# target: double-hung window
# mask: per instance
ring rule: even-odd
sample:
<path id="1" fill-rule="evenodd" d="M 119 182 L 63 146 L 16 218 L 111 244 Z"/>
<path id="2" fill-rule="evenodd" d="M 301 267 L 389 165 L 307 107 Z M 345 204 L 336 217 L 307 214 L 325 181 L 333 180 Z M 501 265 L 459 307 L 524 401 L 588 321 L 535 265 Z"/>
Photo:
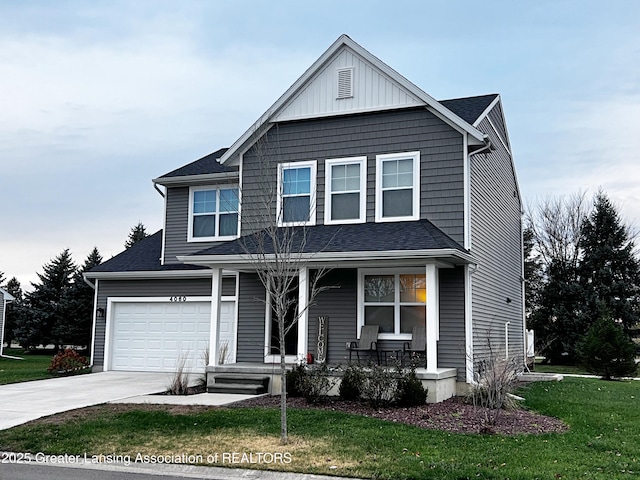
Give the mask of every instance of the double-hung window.
<path id="1" fill-rule="evenodd" d="M 377 222 L 419 220 L 420 158 L 420 152 L 409 152 L 405 153 L 376 155 L 376 204 L 375 217 Z"/>
<path id="2" fill-rule="evenodd" d="M 366 213 L 366 157 L 352 157 L 354 158 L 330 159 L 325 161 L 325 224 L 365 223 Z"/>
<path id="3" fill-rule="evenodd" d="M 360 289 L 362 324 L 367 325 L 378 325 L 380 334 L 384 337 L 398 336 L 402 338 L 410 335 L 414 326 L 419 325 L 425 325 L 427 300 L 426 277 L 424 271 L 416 271 L 408 270 L 392 272 L 388 271 L 360 270 Z"/>
<path id="4" fill-rule="evenodd" d="M 196 241 L 224 240 L 238 237 L 238 216 L 239 204 L 237 187 L 224 187 L 192 187 L 190 191 L 189 218 L 189 226 L 188 241 Z"/>
<path id="5" fill-rule="evenodd" d="M 301 225 L 315 225 L 316 178 L 316 171 L 317 165 L 316 161 L 282 164 L 278 165 L 278 199 L 277 208 L 278 224 L 282 226 Z"/>

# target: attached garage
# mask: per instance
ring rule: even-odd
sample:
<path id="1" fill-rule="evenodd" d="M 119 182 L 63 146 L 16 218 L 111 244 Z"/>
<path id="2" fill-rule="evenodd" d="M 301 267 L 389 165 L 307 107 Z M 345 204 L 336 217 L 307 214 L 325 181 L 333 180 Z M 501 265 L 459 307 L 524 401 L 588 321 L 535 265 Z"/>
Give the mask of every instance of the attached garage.
<path id="1" fill-rule="evenodd" d="M 134 299 L 112 299 L 109 306 L 110 327 L 107 337 L 110 341 L 107 346 L 108 358 L 106 364 L 109 370 L 157 372 L 175 372 L 183 357 L 185 361 L 185 372 L 205 372 L 205 353 L 209 346 L 210 332 L 211 304 L 210 300 L 202 301 L 138 301 Z"/>

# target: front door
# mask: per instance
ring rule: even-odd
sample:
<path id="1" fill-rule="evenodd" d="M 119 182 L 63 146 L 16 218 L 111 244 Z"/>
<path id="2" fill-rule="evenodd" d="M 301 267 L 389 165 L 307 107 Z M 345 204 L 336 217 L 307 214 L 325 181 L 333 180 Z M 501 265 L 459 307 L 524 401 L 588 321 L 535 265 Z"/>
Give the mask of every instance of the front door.
<path id="1" fill-rule="evenodd" d="M 286 302 L 289 307 L 286 312 L 284 320 L 285 334 L 284 349 L 289 361 L 294 361 L 297 354 L 298 338 L 298 324 L 297 320 L 298 314 L 298 303 L 299 293 L 296 279 L 296 285 L 287 294 Z M 269 335 L 269 343 L 268 354 L 265 360 L 268 362 L 280 362 L 280 341 L 279 343 L 280 327 L 279 322 L 272 301 L 272 306 L 270 314 Z"/>

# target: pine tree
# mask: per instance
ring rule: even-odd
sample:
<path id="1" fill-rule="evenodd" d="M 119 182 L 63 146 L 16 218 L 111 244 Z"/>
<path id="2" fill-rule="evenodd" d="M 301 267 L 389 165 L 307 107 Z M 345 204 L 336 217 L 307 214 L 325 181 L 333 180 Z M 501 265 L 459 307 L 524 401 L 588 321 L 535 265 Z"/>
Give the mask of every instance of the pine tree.
<path id="1" fill-rule="evenodd" d="M 601 191 L 596 196 L 592 213 L 583 223 L 583 233 L 580 244 L 583 254 L 579 270 L 580 282 L 584 290 L 585 298 L 584 310 L 590 325 L 598 319 L 603 308 L 610 314 L 614 321 L 619 322 L 628 334 L 640 319 L 640 264 L 634 253 L 634 244 L 631 240 L 627 227 L 623 225 L 615 208 L 605 194 Z"/>
<path id="2" fill-rule="evenodd" d="M 5 320 L 3 341 L 4 341 L 10 346 L 15 334 L 15 329 L 19 321 L 19 316 L 21 315 L 22 309 L 23 294 L 20 283 L 15 276 L 6 282 L 6 291 L 14 297 L 14 301 L 7 305 L 7 310 L 5 313 Z"/>
<path id="3" fill-rule="evenodd" d="M 527 318 L 530 318 L 539 303 L 538 301 L 543 285 L 543 269 L 539 254 L 535 251 L 534 233 L 530 225 L 523 231 L 523 254 L 524 262 L 525 294 L 525 305 Z"/>
<path id="4" fill-rule="evenodd" d="M 134 245 L 148 236 L 145 228 L 141 221 L 136 226 L 132 227 L 127 240 L 125 243 L 125 248 L 128 249 Z"/>
<path id="5" fill-rule="evenodd" d="M 4 272 L 0 271 L 0 287 L 2 286 L 5 279 L 4 274 Z"/>
<path id="6" fill-rule="evenodd" d="M 66 345 L 72 345 L 76 347 L 88 347 L 91 343 L 93 312 L 94 289 L 84 281 L 83 274 L 103 262 L 102 258 L 95 246 L 82 266 L 75 271 L 69 291 L 66 300 L 66 307 L 67 315 L 59 320 L 54 327 L 53 331 L 54 337 L 59 338 Z"/>
<path id="7" fill-rule="evenodd" d="M 605 313 L 593 323 L 578 345 L 579 360 L 589 372 L 596 374 L 607 380 L 629 376 L 634 376 L 637 372 L 637 366 L 635 362 L 636 347 L 625 332 L 621 325 L 617 324 L 609 315 Z M 601 307 L 603 311 L 607 311 L 605 307 Z"/>
<path id="8" fill-rule="evenodd" d="M 20 316 L 20 322 L 16 329 L 16 338 L 24 348 L 32 348 L 36 346 L 53 344 L 57 346 L 62 346 L 62 339 L 54 334 L 54 327 L 69 314 L 68 310 L 69 306 L 68 297 L 71 286 L 72 277 L 76 270 L 68 248 L 66 249 L 49 263 L 43 266 L 44 274 L 38 274 L 41 283 L 33 284 L 33 291 L 28 294 L 25 299 L 26 313 Z"/>

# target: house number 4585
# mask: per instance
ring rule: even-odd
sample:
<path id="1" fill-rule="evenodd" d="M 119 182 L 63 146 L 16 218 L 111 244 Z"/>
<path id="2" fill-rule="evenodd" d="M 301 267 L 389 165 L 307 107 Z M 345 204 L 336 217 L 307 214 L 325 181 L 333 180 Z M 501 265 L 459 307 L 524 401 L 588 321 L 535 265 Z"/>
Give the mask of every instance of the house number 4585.
<path id="1" fill-rule="evenodd" d="M 186 302 L 186 296 L 171 296 L 170 298 L 170 302 Z"/>

